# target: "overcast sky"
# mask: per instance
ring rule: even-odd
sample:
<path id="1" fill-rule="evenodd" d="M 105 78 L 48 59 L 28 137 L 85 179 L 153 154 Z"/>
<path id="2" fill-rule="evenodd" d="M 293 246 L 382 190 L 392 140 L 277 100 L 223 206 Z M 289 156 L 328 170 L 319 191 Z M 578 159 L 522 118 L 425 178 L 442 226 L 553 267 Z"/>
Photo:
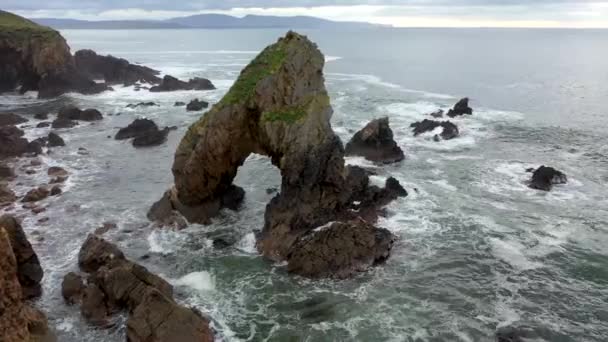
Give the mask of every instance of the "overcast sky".
<path id="1" fill-rule="evenodd" d="M 549 27 L 597 27 L 608 28 L 608 1 L 584 0 L 322 0 L 142 0 L 2 0 L 2 8 L 29 17 L 47 17 L 85 19 L 90 20 L 159 19 L 203 13 L 221 13 L 239 16 L 250 14 L 279 15 L 310 15 L 334 20 L 353 21 L 363 21 L 405 27 Z"/>

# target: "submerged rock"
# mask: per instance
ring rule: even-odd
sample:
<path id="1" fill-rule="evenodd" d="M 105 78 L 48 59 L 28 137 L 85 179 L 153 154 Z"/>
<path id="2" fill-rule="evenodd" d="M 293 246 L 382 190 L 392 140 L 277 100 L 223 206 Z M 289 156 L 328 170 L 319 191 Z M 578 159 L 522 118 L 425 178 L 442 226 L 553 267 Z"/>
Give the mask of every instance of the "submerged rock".
<path id="1" fill-rule="evenodd" d="M 36 125 L 36 128 L 43 128 L 50 127 L 52 123 L 50 122 L 41 122 Z"/>
<path id="2" fill-rule="evenodd" d="M 127 105 L 127 108 L 131 108 L 132 109 L 140 107 L 145 107 L 160 106 L 154 102 L 142 102 L 135 104 L 131 104 Z"/>
<path id="3" fill-rule="evenodd" d="M 186 106 L 186 103 L 184 102 L 178 101 L 176 102 L 175 102 L 174 106 L 177 107 Z"/>
<path id="4" fill-rule="evenodd" d="M 551 167 L 546 167 L 544 165 L 535 170 L 529 183 L 529 187 L 534 189 L 546 191 L 550 191 L 554 185 L 559 184 L 566 184 L 568 181 L 567 176 L 563 173 Z"/>
<path id="5" fill-rule="evenodd" d="M 11 113 L 0 113 L 0 126 L 17 125 L 28 121 L 28 120 L 18 115 Z"/>
<path id="6" fill-rule="evenodd" d="M 189 128 L 178 147 L 172 168 L 175 184 L 150 211 L 149 218 L 163 220 L 177 211 L 192 223 L 210 223 L 210 219 L 218 214 L 223 207 L 231 207 L 242 200 L 243 191 L 232 184 L 238 169 L 252 152 L 268 156 L 273 164 L 281 170 L 282 182 L 280 191 L 266 207 L 264 228 L 258 237 L 257 246 L 259 251 L 269 259 L 281 261 L 304 254 L 297 254 L 298 248 L 310 249 L 305 242 L 312 235 L 315 228 L 334 221 L 351 221 L 361 216 L 353 207 L 353 202 L 362 196 L 368 196 L 371 210 L 378 209 L 377 203 L 389 190 L 374 188 L 362 180 L 360 193 L 355 194 L 349 183 L 345 166 L 343 144 L 330 127 L 332 111 L 323 76 L 324 57 L 315 45 L 305 37 L 290 31 L 286 36 L 262 51 L 241 73 L 238 79 L 220 102 Z M 328 276 L 333 272 L 350 275 L 352 269 L 361 270 L 372 265 L 381 249 L 388 253 L 388 247 L 362 249 L 351 254 L 341 249 L 350 247 L 337 238 L 327 242 L 327 249 L 334 249 L 335 254 L 362 259 L 356 268 L 357 261 L 352 259 L 341 261 L 334 267 L 329 261 L 315 272 L 321 276 Z M 384 231 L 372 226 L 362 228 L 358 227 L 341 230 L 346 234 L 356 231 L 350 239 L 354 244 L 369 244 L 369 232 L 383 235 Z M 309 276 L 314 276 L 301 267 L 294 267 L 293 272 Z"/>
<path id="7" fill-rule="evenodd" d="M 25 203 L 30 202 L 37 202 L 42 200 L 48 197 L 50 193 L 50 191 L 45 187 L 38 187 L 27 192 L 27 193 L 21 201 Z"/>
<path id="8" fill-rule="evenodd" d="M 453 123 L 449 121 L 437 121 L 425 119 L 423 121 L 410 124 L 413 129 L 414 137 L 424 133 L 433 131 L 437 128 L 441 127 L 442 129 L 441 133 L 435 135 L 435 141 L 440 141 L 439 137 L 444 140 L 450 140 L 459 136 L 459 130 L 457 126 Z"/>
<path id="9" fill-rule="evenodd" d="M 132 141 L 133 146 L 138 147 L 157 146 L 165 142 L 167 138 L 168 134 L 171 129 L 167 127 L 161 130 L 158 127 L 152 120 L 146 119 L 137 119 L 126 127 L 119 130 L 115 137 L 116 140 L 122 140 L 134 138 L 133 143 Z"/>
<path id="10" fill-rule="evenodd" d="M 473 113 L 473 109 L 469 107 L 469 100 L 468 98 L 464 98 L 458 101 L 453 108 L 448 111 L 447 116 L 453 118 L 457 116 L 468 115 L 472 115 Z"/>
<path id="11" fill-rule="evenodd" d="M 78 122 L 72 120 L 62 119 L 57 119 L 52 122 L 51 127 L 55 129 L 73 128 L 74 127 L 78 125 Z"/>
<path id="12" fill-rule="evenodd" d="M 158 86 L 151 87 L 149 92 L 166 92 L 182 90 L 212 90 L 216 88 L 209 80 L 201 78 L 196 78 L 192 79 L 187 82 L 182 81 L 170 75 L 166 75 Z"/>
<path id="13" fill-rule="evenodd" d="M 102 120 L 103 116 L 98 110 L 94 109 L 89 109 L 81 110 L 74 106 L 67 106 L 60 109 L 56 121 L 95 121 Z"/>
<path id="14" fill-rule="evenodd" d="M 363 129 L 356 133 L 352 139 L 347 143 L 345 151 L 347 155 L 355 155 L 362 156 L 371 161 L 386 164 L 398 162 L 404 159 L 405 156 L 402 150 L 393 139 L 393 132 L 390 127 L 388 117 L 374 120 L 367 124 Z"/>
<path id="15" fill-rule="evenodd" d="M 58 147 L 65 146 L 65 141 L 57 134 L 53 132 L 50 132 L 48 136 L 48 146 L 51 147 Z"/>
<path id="16" fill-rule="evenodd" d="M 92 79 L 104 79 L 107 84 L 119 84 L 130 85 L 138 82 L 149 83 L 158 83 L 162 80 L 158 77 L 159 71 L 143 66 L 135 65 L 130 63 L 124 59 L 111 56 L 102 56 L 91 50 L 79 50 L 74 54 L 74 58 L 77 69 Z"/>
<path id="17" fill-rule="evenodd" d="M 98 84 L 88 78 L 77 69 L 65 39 L 56 31 L 50 28 L 39 25 L 31 21 L 8 12 L 0 11 L 0 60 L 0 92 L 13 91 L 19 87 L 22 93 L 31 90 L 37 90 L 40 98 L 54 97 L 72 91 L 88 94 L 100 93 L 108 88 L 103 84 Z"/>
<path id="18" fill-rule="evenodd" d="M 144 147 L 157 146 L 163 144 L 167 139 L 168 134 L 170 130 L 169 128 L 165 128 L 161 130 L 149 131 L 144 134 L 140 135 L 133 139 L 132 143 L 134 147 Z"/>
<path id="19" fill-rule="evenodd" d="M 187 111 L 199 111 L 208 107 L 209 105 L 209 103 L 198 99 L 193 99 L 187 106 Z"/>

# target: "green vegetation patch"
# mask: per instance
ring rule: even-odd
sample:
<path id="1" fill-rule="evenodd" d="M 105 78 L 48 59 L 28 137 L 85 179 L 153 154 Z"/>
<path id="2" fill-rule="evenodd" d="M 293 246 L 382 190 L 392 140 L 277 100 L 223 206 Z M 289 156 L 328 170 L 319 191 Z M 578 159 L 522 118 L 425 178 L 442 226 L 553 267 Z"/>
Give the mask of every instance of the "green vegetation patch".
<path id="1" fill-rule="evenodd" d="M 54 38 L 59 36 L 58 32 L 50 28 L 39 25 L 29 20 L 9 12 L 3 11 L 0 10 L 0 36 L 5 36 L 8 38 L 18 39 L 30 37 Z"/>
<path id="2" fill-rule="evenodd" d="M 293 108 L 288 108 L 281 110 L 264 112 L 262 115 L 262 121 L 269 122 L 274 122 L 281 121 L 290 124 L 294 123 L 305 117 L 307 113 L 303 107 L 291 107 Z"/>
<path id="3" fill-rule="evenodd" d="M 235 83 L 219 104 L 234 104 L 246 102 L 253 97 L 256 86 L 262 80 L 278 71 L 285 61 L 286 55 L 285 47 L 282 41 L 268 47 L 257 56 L 243 71 Z"/>

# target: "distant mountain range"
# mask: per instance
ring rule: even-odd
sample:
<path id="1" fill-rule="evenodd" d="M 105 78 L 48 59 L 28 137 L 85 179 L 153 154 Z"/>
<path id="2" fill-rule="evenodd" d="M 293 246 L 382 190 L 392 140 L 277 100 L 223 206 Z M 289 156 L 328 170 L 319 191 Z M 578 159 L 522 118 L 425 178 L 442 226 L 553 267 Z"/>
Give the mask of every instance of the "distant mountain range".
<path id="1" fill-rule="evenodd" d="M 341 22 L 306 16 L 296 16 L 288 17 L 248 15 L 242 18 L 218 14 L 202 14 L 175 18 L 164 20 L 131 20 L 109 21 L 91 21 L 71 19 L 41 18 L 32 18 L 34 22 L 57 29 L 189 29 L 193 28 L 210 29 L 259 28 L 312 29 L 316 28 L 333 29 L 376 28 L 383 26 L 361 22 Z"/>

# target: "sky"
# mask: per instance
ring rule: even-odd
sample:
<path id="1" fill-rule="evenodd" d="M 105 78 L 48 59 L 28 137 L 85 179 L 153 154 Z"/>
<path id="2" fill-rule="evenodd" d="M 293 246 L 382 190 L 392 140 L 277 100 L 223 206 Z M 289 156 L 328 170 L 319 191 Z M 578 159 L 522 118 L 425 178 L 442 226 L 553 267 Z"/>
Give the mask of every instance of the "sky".
<path id="1" fill-rule="evenodd" d="M 403 27 L 537 27 L 566 28 L 608 28 L 608 1 L 586 0 L 322 0 L 143 0 L 2 0 L 1 8 L 31 18 L 49 17 L 94 20 L 166 19 L 173 17 L 207 13 L 216 13 L 242 16 L 250 14 L 287 16 L 296 15 L 309 15 L 337 21 L 361 21 Z"/>

